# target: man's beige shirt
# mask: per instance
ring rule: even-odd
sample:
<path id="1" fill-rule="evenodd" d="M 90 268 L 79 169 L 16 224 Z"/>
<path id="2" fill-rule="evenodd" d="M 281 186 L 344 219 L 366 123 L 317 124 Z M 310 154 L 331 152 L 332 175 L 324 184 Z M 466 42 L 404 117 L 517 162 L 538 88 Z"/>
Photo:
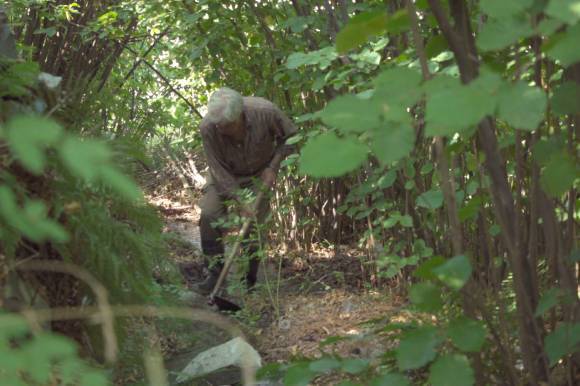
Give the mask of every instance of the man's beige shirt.
<path id="1" fill-rule="evenodd" d="M 284 144 L 287 138 L 296 133 L 296 128 L 291 120 L 273 103 L 263 98 L 257 97 L 243 97 L 243 112 L 246 128 L 246 135 L 244 141 L 238 144 L 228 137 L 219 134 L 215 125 L 204 118 L 200 125 L 203 144 L 210 172 L 210 177 L 220 193 L 231 197 L 235 190 L 239 188 L 242 181 L 247 181 L 261 173 L 270 163 L 277 149 L 283 150 L 286 155 L 293 150 Z"/>

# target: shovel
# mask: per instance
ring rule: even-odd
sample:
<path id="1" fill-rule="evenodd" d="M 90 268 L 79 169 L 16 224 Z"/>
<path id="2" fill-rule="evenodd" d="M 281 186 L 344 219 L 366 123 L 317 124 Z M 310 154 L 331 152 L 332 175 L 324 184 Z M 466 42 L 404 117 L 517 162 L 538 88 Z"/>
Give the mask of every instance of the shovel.
<path id="1" fill-rule="evenodd" d="M 226 259 L 217 281 L 213 289 L 208 298 L 208 304 L 212 305 L 216 305 L 219 310 L 226 311 L 231 311 L 233 312 L 241 310 L 241 307 L 236 304 L 217 295 L 221 288 L 230 269 L 234 259 L 238 254 L 241 248 L 243 240 L 246 238 L 249 232 L 251 223 L 253 218 L 249 217 L 244 220 L 241 229 L 236 241 Z M 260 191 L 256 197 L 254 205 L 254 210 L 256 213 L 265 193 L 264 191 Z"/>

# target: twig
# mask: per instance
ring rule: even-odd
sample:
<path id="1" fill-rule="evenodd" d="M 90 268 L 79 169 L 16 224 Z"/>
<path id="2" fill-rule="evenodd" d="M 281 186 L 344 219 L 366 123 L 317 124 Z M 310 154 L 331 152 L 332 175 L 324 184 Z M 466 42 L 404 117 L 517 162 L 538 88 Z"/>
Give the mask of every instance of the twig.
<path id="1" fill-rule="evenodd" d="M 142 57 L 142 62 L 153 71 L 154 71 L 157 76 L 168 86 L 170 90 L 186 103 L 191 110 L 200 118 L 203 118 L 202 114 L 199 111 L 191 102 L 180 93 L 162 73 L 146 60 Z M 134 50 L 127 46 L 126 49 L 135 55 L 138 55 Z"/>

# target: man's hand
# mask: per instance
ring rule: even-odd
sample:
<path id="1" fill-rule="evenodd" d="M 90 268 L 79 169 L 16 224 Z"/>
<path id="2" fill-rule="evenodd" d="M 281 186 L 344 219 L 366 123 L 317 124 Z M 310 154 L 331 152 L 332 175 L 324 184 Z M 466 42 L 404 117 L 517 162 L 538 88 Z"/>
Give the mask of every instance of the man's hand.
<path id="1" fill-rule="evenodd" d="M 272 168 L 268 167 L 264 169 L 261 175 L 261 179 L 264 184 L 265 185 L 269 188 L 272 188 L 275 184 L 276 178 L 276 174 Z"/>

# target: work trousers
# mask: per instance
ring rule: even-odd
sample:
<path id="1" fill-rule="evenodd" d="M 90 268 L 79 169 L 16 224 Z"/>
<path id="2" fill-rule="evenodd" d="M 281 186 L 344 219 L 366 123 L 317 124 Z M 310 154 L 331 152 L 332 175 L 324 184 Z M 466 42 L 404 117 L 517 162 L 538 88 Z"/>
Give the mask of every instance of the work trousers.
<path id="1" fill-rule="evenodd" d="M 199 222 L 202 250 L 208 260 L 217 260 L 217 263 L 210 270 L 211 274 L 215 275 L 219 273 L 223 267 L 224 244 L 223 239 L 225 229 L 215 223 L 226 218 L 227 212 L 227 208 L 225 203 L 227 199 L 224 195 L 220 194 L 216 186 L 210 179 L 204 188 L 203 195 L 199 205 L 201 209 L 201 214 Z M 256 255 L 259 248 L 258 241 L 247 237 L 242 243 L 242 251 L 251 257 L 249 263 L 249 269 L 246 275 L 246 281 L 248 288 L 252 288 L 256 283 L 259 264 L 259 259 Z M 265 194 L 259 206 L 256 211 L 256 219 L 258 224 L 262 224 L 266 218 L 269 208 L 269 201 L 268 194 Z M 241 184 L 241 188 L 250 188 L 256 192 L 259 182 L 253 184 L 251 181 Z M 255 231 L 255 224 L 252 224 L 248 235 L 251 236 Z"/>

